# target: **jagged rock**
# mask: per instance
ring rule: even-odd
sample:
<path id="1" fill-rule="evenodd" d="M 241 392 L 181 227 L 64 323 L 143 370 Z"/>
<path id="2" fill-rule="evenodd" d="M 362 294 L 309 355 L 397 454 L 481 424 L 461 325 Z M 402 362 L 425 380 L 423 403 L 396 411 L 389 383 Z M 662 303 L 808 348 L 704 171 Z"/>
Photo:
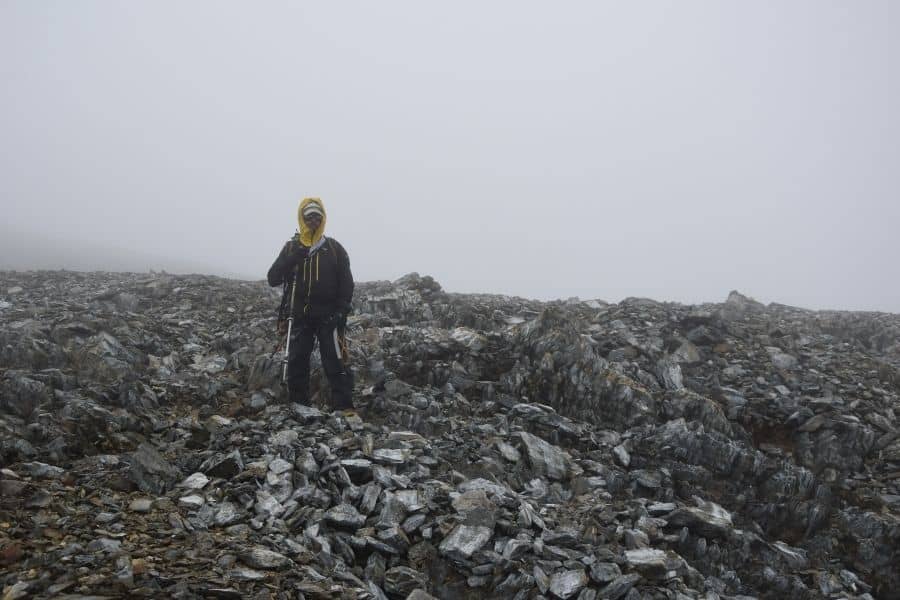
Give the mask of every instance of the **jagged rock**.
<path id="1" fill-rule="evenodd" d="M 657 376 L 660 382 L 666 389 L 676 391 L 684 388 L 682 372 L 681 367 L 674 358 L 668 357 L 657 362 L 656 369 Z"/>
<path id="2" fill-rule="evenodd" d="M 224 478 L 228 479 L 237 475 L 245 468 L 239 451 L 235 450 L 225 455 L 212 457 L 201 465 L 201 470 L 208 476 Z"/>
<path id="3" fill-rule="evenodd" d="M 50 400 L 50 392 L 43 383 L 17 373 L 12 372 L 4 374 L 0 382 L 0 407 L 4 411 L 26 419 L 31 415 L 36 408 Z"/>
<path id="4" fill-rule="evenodd" d="M 684 507 L 674 511 L 666 517 L 669 525 L 678 526 L 685 526 L 701 535 L 716 537 L 727 537 L 733 529 L 732 519 L 730 513 L 715 503 L 696 498 L 697 507 Z"/>
<path id="5" fill-rule="evenodd" d="M 222 527 L 230 525 L 236 522 L 240 518 L 240 514 L 236 506 L 229 502 L 223 502 L 216 506 L 213 521 L 215 525 Z"/>
<path id="6" fill-rule="evenodd" d="M 478 526 L 483 526 L 493 531 L 496 521 L 496 516 L 498 508 L 495 503 L 488 498 L 484 490 L 472 490 L 463 493 L 452 501 L 452 505 L 455 510 L 463 516 L 465 525 Z"/>
<path id="7" fill-rule="evenodd" d="M 649 579 L 662 579 L 666 577 L 669 572 L 678 569 L 683 563 L 682 559 L 673 553 L 668 553 L 659 549 L 649 548 L 640 548 L 625 551 L 625 558 L 628 565 L 631 569 L 640 573 Z"/>
<path id="8" fill-rule="evenodd" d="M 774 347 L 767 347 L 766 350 L 768 352 L 773 365 L 779 369 L 789 370 L 794 368 L 798 365 L 798 361 L 795 357 L 783 352 L 780 348 Z"/>
<path id="9" fill-rule="evenodd" d="M 342 504 L 329 509 L 325 514 L 324 519 L 328 522 L 338 527 L 353 529 L 357 529 L 363 526 L 365 522 L 365 516 L 359 513 L 352 505 L 346 504 Z"/>
<path id="10" fill-rule="evenodd" d="M 384 448 L 386 449 L 375 449 L 372 456 L 375 461 L 383 464 L 396 465 L 400 465 L 404 464 L 409 460 L 409 456 L 408 452 L 402 449 L 390 449 Z"/>
<path id="11" fill-rule="evenodd" d="M 171 489 L 181 477 L 180 471 L 169 463 L 163 456 L 147 443 L 143 443 L 129 456 L 130 476 L 132 480 L 142 491 L 158 494 L 162 494 Z"/>
<path id="12" fill-rule="evenodd" d="M 617 577 L 600 591 L 600 599 L 616 600 L 627 596 L 635 584 L 641 580 L 641 576 L 635 573 L 631 573 Z"/>
<path id="13" fill-rule="evenodd" d="M 253 569 L 243 568 L 236 568 L 228 571 L 227 576 L 230 579 L 237 581 L 245 582 L 260 581 L 266 579 L 266 574 Z"/>
<path id="14" fill-rule="evenodd" d="M 428 580 L 424 574 L 414 569 L 402 566 L 398 566 L 390 569 L 385 573 L 384 580 L 385 591 L 392 596 L 406 597 L 414 591 L 418 589 L 427 589 Z"/>
<path id="15" fill-rule="evenodd" d="M 538 437 L 526 432 L 520 432 L 516 434 L 523 444 L 531 466 L 535 474 L 540 477 L 547 477 L 557 480 L 564 480 L 569 476 L 570 468 L 570 458 L 562 450 Z"/>
<path id="16" fill-rule="evenodd" d="M 583 589 L 588 584 L 588 578 L 583 569 L 579 570 L 570 570 L 556 573 L 550 578 L 549 591 L 558 598 L 565 599 L 572 597 Z"/>
<path id="17" fill-rule="evenodd" d="M 599 584 L 607 584 L 613 581 L 622 575 L 621 570 L 617 564 L 608 562 L 595 562 L 590 567 L 590 576 L 593 581 Z"/>
<path id="18" fill-rule="evenodd" d="M 450 558 L 468 560 L 476 552 L 486 545 L 492 536 L 492 532 L 490 528 L 483 526 L 457 525 L 453 530 L 441 543 L 439 547 L 441 554 Z"/>
<path id="19" fill-rule="evenodd" d="M 541 302 L 498 296 L 446 293 L 428 277 L 408 276 L 397 282 L 359 283 L 349 324 L 358 416 L 330 412 L 318 354 L 312 358 L 312 406 L 284 404 L 279 356 L 272 355 L 274 314 L 280 295 L 263 284 L 192 275 L 28 272 L 1 274 L 5 286 L 21 290 L 0 300 L 0 500 L 0 561 L 6 590 L 15 585 L 28 597 L 103 595 L 262 597 L 277 588 L 310 597 L 428 598 L 428 591 L 450 596 L 611 598 L 670 597 L 900 598 L 896 510 L 900 505 L 900 431 L 896 409 L 900 385 L 900 316 L 817 311 L 757 303 L 735 293 L 724 303 L 687 306 L 631 297 L 618 303 L 569 301 Z"/>

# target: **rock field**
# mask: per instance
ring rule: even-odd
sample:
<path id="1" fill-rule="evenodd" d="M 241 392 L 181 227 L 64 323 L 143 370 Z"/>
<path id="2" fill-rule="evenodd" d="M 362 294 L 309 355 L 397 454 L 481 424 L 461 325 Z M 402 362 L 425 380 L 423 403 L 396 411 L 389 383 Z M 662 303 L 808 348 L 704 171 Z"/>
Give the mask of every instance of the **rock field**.
<path id="1" fill-rule="evenodd" d="M 0 272 L 0 585 L 2 598 L 82 598 L 579 599 L 900 598 L 900 316 L 880 313 L 817 312 L 751 300 L 733 291 L 724 303 L 691 306 L 650 300 L 541 302 L 503 296 L 448 294 L 432 278 L 410 274 L 395 282 L 359 283 L 349 324 L 358 414 L 329 412 L 325 382 L 314 354 L 314 407 L 286 404 L 274 327 L 280 292 L 260 283 L 193 275 L 62 272 Z"/>

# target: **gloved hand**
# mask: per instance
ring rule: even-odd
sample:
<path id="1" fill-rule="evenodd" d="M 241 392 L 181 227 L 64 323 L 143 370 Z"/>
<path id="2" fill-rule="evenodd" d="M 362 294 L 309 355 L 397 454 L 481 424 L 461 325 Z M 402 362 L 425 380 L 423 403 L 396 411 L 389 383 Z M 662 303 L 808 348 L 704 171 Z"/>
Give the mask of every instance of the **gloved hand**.
<path id="1" fill-rule="evenodd" d="M 292 267 L 302 262 L 308 256 L 308 248 L 300 245 L 294 240 L 289 240 L 285 245 L 283 251 L 288 265 Z"/>
<path id="2" fill-rule="evenodd" d="M 331 326 L 334 326 L 336 329 L 341 330 L 346 328 L 347 320 L 349 311 L 342 309 L 337 312 L 330 315 L 326 318 L 326 323 Z"/>

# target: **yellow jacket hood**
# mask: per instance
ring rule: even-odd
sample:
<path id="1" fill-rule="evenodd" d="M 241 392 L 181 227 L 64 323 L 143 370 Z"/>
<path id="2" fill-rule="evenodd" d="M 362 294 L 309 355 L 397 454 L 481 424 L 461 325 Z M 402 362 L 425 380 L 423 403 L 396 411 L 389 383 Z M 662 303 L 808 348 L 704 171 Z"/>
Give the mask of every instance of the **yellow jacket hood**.
<path id="1" fill-rule="evenodd" d="M 319 198 L 313 197 L 307 197 L 302 200 L 299 205 L 297 214 L 300 234 L 300 243 L 306 247 L 311 247 L 319 241 L 324 234 L 327 219 L 324 204 Z M 312 203 L 318 204 L 322 214 L 322 221 L 318 228 L 311 230 L 306 224 L 303 219 L 303 211 Z"/>

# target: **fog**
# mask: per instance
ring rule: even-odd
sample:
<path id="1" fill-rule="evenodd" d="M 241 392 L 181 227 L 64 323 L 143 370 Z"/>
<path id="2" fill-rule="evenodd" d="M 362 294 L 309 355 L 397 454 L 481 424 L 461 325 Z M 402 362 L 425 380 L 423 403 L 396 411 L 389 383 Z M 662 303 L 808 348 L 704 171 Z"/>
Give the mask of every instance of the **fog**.
<path id="1" fill-rule="evenodd" d="M 356 280 L 393 279 L 412 271 L 433 275 L 447 291 L 503 293 L 545 299 L 576 296 L 617 301 L 630 295 L 685 302 L 722 301 L 733 288 L 759 299 L 807 307 L 900 311 L 898 223 L 900 219 L 900 2 L 887 1 L 685 2 L 221 2 L 5 1 L 0 4 L 0 197 L 3 217 L 0 267 L 198 271 L 260 280 L 296 224 L 296 205 L 303 196 L 320 196 L 328 212 L 327 232 L 348 248 Z"/>

